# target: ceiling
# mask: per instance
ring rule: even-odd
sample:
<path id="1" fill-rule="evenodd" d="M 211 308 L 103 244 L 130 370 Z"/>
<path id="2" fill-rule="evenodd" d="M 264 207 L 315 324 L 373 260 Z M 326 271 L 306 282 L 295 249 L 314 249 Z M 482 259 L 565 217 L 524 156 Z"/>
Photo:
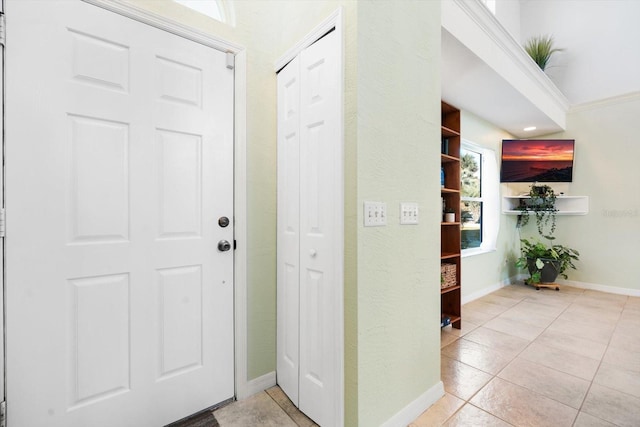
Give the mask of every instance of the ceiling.
<path id="1" fill-rule="evenodd" d="M 527 138 L 540 136 L 562 131 L 561 127 L 552 120 L 498 74 L 447 31 L 443 27 L 442 32 L 441 91 L 442 99 L 460 109 L 468 111 L 485 120 L 501 128 L 519 138 Z M 537 130 L 525 132 L 524 127 L 535 126 Z"/>

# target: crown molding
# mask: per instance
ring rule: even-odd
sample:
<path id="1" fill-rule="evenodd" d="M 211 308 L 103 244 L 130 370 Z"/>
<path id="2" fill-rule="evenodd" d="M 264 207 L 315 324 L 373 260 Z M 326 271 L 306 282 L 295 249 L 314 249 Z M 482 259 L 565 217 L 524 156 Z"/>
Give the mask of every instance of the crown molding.
<path id="1" fill-rule="evenodd" d="M 621 104 L 629 102 L 640 102 L 640 91 L 637 91 L 605 98 L 574 105 L 569 109 L 569 114 L 592 110 Z"/>

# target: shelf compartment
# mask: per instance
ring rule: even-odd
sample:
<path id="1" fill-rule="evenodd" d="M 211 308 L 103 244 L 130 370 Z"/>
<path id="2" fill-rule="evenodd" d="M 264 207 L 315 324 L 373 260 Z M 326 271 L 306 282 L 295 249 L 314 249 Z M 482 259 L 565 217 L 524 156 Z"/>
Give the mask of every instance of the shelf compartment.
<path id="1" fill-rule="evenodd" d="M 445 227 L 441 227 L 441 254 L 455 254 L 460 255 L 461 245 L 461 234 L 459 226 L 449 226 Z"/>
<path id="2" fill-rule="evenodd" d="M 457 321 L 461 320 L 461 318 L 459 315 L 455 315 L 447 313 L 443 313 L 441 314 L 448 317 L 451 319 L 451 323 L 453 323 Z"/>
<path id="3" fill-rule="evenodd" d="M 460 162 L 456 161 L 451 161 L 449 162 L 441 163 L 441 166 L 444 171 L 444 188 L 447 189 L 460 191 L 460 183 L 461 173 Z"/>
<path id="4" fill-rule="evenodd" d="M 442 316 L 445 316 L 450 318 L 450 324 L 446 326 L 450 326 L 453 328 L 457 329 L 461 329 L 461 316 L 451 315 L 450 315 L 446 313 L 442 313 Z"/>

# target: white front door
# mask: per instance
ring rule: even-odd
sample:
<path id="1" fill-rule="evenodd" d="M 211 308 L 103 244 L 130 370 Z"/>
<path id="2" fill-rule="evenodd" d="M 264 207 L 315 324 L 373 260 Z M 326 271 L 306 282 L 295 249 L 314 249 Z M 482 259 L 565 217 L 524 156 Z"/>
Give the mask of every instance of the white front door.
<path id="1" fill-rule="evenodd" d="M 278 74 L 278 318 L 277 380 L 298 408 L 322 426 L 340 425 L 339 390 L 340 385 L 342 297 L 343 232 L 342 228 L 343 194 L 340 76 L 341 58 L 340 38 L 334 30 L 304 50 Z"/>
<path id="2" fill-rule="evenodd" d="M 9 427 L 162 426 L 233 397 L 233 71 L 226 67 L 226 54 L 80 1 L 8 1 L 7 5 L 6 89 L 6 179 L 7 407 Z M 219 251 L 218 241 L 230 241 L 231 251 Z M 227 216 L 232 222 L 224 228 L 217 221 Z"/>

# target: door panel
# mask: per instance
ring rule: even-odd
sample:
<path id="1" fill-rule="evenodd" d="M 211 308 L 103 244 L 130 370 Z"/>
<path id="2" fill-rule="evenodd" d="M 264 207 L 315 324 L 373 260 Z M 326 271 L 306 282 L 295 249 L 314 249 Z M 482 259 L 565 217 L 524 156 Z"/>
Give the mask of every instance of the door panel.
<path id="1" fill-rule="evenodd" d="M 79 1 L 51 2 L 7 1 L 7 71 L 6 149 L 7 263 L 7 405 L 10 426 L 161 426 L 233 397 L 233 251 L 219 253 L 216 242 L 223 239 L 233 241 L 233 226 L 221 229 L 216 220 L 223 215 L 233 219 L 233 71 L 226 68 L 226 54 Z"/>
<path id="2" fill-rule="evenodd" d="M 277 382 L 294 404 L 298 407 L 299 343 L 299 288 L 300 284 L 299 255 L 300 196 L 299 133 L 299 59 L 295 57 L 277 76 L 278 103 L 278 187 L 277 252 Z"/>
<path id="3" fill-rule="evenodd" d="M 299 399 L 300 409 L 320 425 L 332 425 L 336 423 L 337 410 L 334 397 L 337 393 L 338 373 L 335 338 L 339 330 L 337 322 L 339 316 L 334 310 L 340 279 L 337 274 L 336 260 L 334 256 L 336 246 L 343 244 L 339 237 L 343 231 L 338 229 L 337 217 L 342 211 L 341 207 L 342 201 L 337 197 L 341 192 L 341 148 L 339 91 L 341 87 L 339 79 L 340 51 L 338 33 L 332 32 L 301 52 L 300 131 L 300 266 L 302 280 L 300 287 L 300 382 Z"/>

